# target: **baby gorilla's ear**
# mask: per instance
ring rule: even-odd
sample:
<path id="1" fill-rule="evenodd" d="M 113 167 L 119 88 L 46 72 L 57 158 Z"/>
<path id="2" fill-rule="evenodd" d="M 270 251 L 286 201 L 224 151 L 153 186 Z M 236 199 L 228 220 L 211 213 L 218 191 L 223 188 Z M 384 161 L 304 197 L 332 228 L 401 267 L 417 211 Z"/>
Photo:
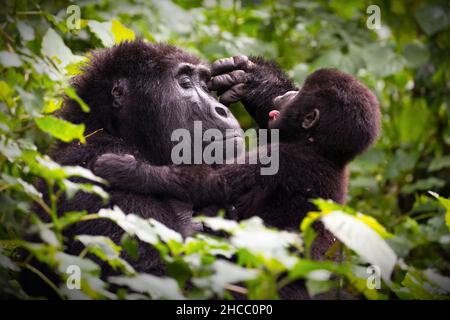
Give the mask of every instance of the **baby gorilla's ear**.
<path id="1" fill-rule="evenodd" d="M 303 118 L 302 127 L 307 130 L 315 126 L 320 117 L 320 113 L 318 109 L 315 108 L 314 110 L 309 113 Z"/>
<path id="2" fill-rule="evenodd" d="M 113 98 L 113 101 L 112 106 L 115 108 L 121 108 L 125 103 L 126 97 L 128 94 L 128 82 L 124 79 L 119 79 L 115 81 L 111 90 L 111 94 Z"/>

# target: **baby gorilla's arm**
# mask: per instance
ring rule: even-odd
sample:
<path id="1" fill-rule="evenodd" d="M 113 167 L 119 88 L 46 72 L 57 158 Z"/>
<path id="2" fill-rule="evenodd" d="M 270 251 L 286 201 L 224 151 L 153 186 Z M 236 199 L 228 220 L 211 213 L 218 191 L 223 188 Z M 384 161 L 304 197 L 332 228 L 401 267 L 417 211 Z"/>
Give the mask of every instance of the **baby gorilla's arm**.
<path id="1" fill-rule="evenodd" d="M 99 157 L 94 164 L 94 173 L 108 181 L 111 187 L 147 194 L 155 194 L 169 196 L 200 206 L 205 206 L 212 203 L 221 205 L 227 203 L 224 181 L 220 174 L 207 165 L 161 166 L 153 166 L 144 162 L 136 160 L 132 155 L 122 155 L 107 153 Z"/>
<path id="2" fill-rule="evenodd" d="M 216 170 L 208 165 L 155 166 L 136 160 L 132 155 L 103 154 L 96 161 L 94 167 L 95 174 L 106 179 L 112 187 L 124 189 L 140 193 L 170 196 L 191 203 L 196 206 L 206 206 L 211 204 L 224 205 L 230 204 L 251 188 L 263 184 L 264 176 L 260 176 L 259 165 L 235 164 L 225 165 Z"/>

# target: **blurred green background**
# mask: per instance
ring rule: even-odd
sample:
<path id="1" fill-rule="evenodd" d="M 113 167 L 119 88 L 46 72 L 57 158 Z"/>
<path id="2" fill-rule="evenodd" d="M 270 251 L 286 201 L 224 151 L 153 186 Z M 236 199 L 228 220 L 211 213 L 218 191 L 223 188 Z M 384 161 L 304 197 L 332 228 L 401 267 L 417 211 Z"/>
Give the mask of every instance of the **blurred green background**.
<path id="1" fill-rule="evenodd" d="M 0 115 L 2 184 L 0 234 L 3 239 L 13 239 L 22 233 L 23 215 L 30 211 L 30 198 L 17 191 L 2 192 L 11 186 L 10 176 L 32 180 L 27 172 L 21 172 L 10 160 L 32 143 L 44 154 L 49 145 L 49 136 L 36 128 L 34 117 L 54 112 L 61 104 L 60 97 L 70 76 L 75 73 L 77 59 L 92 49 L 107 46 L 110 36 L 103 22 L 118 21 L 122 32 L 129 28 L 139 37 L 158 42 L 167 42 L 181 47 L 209 61 L 238 54 L 257 55 L 276 60 L 299 86 L 309 73 L 321 67 L 333 67 L 354 74 L 373 90 L 379 98 L 383 117 L 382 134 L 377 144 L 351 164 L 348 202 L 351 207 L 375 217 L 396 236 L 392 245 L 418 267 L 438 266 L 443 274 L 450 275 L 449 254 L 433 242 L 448 234 L 443 217 L 432 221 L 438 207 L 426 192 L 433 191 L 448 199 L 450 192 L 450 4 L 446 1 L 333 1 L 192 0 L 163 1 L 159 0 L 98 1 L 80 0 L 73 3 L 68 1 L 8 1 L 2 4 L 0 16 Z M 69 29 L 67 8 L 72 4 L 79 6 L 82 20 L 79 30 Z M 244 128 L 252 127 L 254 123 L 239 104 L 231 108 Z M 368 19 L 373 14 L 366 9 L 371 5 L 377 5 L 380 10 L 380 28 L 368 29 Z M 49 60 L 54 54 L 59 64 Z"/>

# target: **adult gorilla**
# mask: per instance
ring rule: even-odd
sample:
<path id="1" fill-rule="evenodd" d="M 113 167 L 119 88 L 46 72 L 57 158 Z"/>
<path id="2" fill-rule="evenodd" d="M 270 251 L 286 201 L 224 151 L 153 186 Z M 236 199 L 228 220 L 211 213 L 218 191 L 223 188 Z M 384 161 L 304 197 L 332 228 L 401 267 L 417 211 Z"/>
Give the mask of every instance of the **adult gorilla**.
<path id="1" fill-rule="evenodd" d="M 86 128 L 86 144 L 75 142 L 68 143 L 58 142 L 50 152 L 50 156 L 61 165 L 78 165 L 92 169 L 96 159 L 104 153 L 130 154 L 135 157 L 153 164 L 171 164 L 171 150 L 177 142 L 171 140 L 172 132 L 176 129 L 183 128 L 193 132 L 194 128 L 194 121 L 201 121 L 203 131 L 212 128 L 219 130 L 225 134 L 225 130 L 240 129 L 239 124 L 229 110 L 210 94 L 206 84 L 211 78 L 209 67 L 198 58 L 187 53 L 176 47 L 163 44 L 155 44 L 139 41 L 125 42 L 111 48 L 93 52 L 88 63 L 81 74 L 72 79 L 71 84 L 78 94 L 90 107 L 90 113 L 83 112 L 77 102 L 67 98 L 59 116 L 73 123 L 83 123 Z M 86 210 L 91 213 L 97 212 L 102 208 L 117 205 L 126 213 L 133 213 L 145 218 L 154 218 L 186 236 L 197 226 L 192 223 L 192 205 L 165 198 L 123 190 L 119 188 L 108 188 L 111 198 L 106 206 L 99 197 L 90 193 L 79 192 L 70 200 L 64 198 L 59 201 L 58 208 L 60 214 L 70 211 Z M 81 243 L 73 240 L 73 235 L 80 234 L 106 235 L 118 244 L 123 234 L 122 229 L 110 221 L 101 220 L 78 223 L 66 231 L 68 253 L 77 254 L 83 249 Z M 160 275 L 165 273 L 156 251 L 140 243 L 138 262 L 129 260 L 138 271 Z M 239 130 L 230 137 L 237 144 L 243 143 Z M 48 187 L 41 180 L 37 188 L 47 197 Z M 39 212 L 42 219 L 49 219 L 46 214 Z M 103 270 L 107 272 L 107 266 L 103 264 Z M 213 143 L 227 143 L 226 141 Z"/>

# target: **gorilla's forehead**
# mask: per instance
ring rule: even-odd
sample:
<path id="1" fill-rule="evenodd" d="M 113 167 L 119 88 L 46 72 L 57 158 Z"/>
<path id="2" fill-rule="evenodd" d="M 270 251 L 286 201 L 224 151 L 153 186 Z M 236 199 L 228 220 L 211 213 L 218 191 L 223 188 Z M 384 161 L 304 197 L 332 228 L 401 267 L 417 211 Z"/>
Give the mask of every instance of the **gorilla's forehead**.
<path id="1" fill-rule="evenodd" d="M 91 60 L 92 66 L 98 72 L 105 74 L 118 74 L 134 76 L 140 74 L 150 72 L 156 75 L 159 73 L 164 73 L 177 67 L 181 63 L 188 64 L 193 66 L 202 65 L 205 67 L 200 59 L 175 46 L 161 43 L 156 44 L 141 40 L 137 40 L 129 42 L 123 42 L 113 47 L 94 52 Z"/>

